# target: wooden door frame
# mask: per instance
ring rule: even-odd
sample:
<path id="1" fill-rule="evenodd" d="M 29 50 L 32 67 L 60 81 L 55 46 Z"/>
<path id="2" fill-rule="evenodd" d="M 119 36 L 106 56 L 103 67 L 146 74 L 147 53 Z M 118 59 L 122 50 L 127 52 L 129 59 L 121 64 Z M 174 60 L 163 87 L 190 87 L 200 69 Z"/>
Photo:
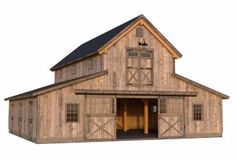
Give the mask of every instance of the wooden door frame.
<path id="1" fill-rule="evenodd" d="M 88 126 L 88 118 L 91 117 L 104 117 L 99 114 L 89 114 L 87 113 L 88 103 L 88 98 L 110 98 L 112 99 L 112 103 L 111 103 L 113 107 L 112 110 L 112 114 L 111 112 L 110 116 L 104 116 L 107 117 L 114 117 L 114 121 L 115 123 L 116 111 L 116 100 L 115 96 L 111 96 L 97 95 L 84 95 L 84 100 L 83 117 L 84 118 L 83 121 L 83 137 L 84 141 L 109 141 L 116 140 L 116 125 L 114 122 L 114 132 L 113 139 L 109 140 L 103 139 L 88 139 L 88 132 L 87 134 Z M 97 124 L 96 122 L 93 122 L 98 128 L 103 130 L 102 126 Z M 110 121 L 104 124 L 104 125 L 108 124 L 111 120 L 108 120 Z M 108 114 L 101 114 L 103 115 L 107 115 Z M 112 137 L 112 136 L 110 133 L 109 135 Z"/>
<path id="2" fill-rule="evenodd" d="M 182 114 L 181 116 L 183 124 L 183 135 L 178 137 L 179 136 L 167 137 L 170 138 L 182 138 L 186 136 L 185 133 L 186 135 L 186 125 L 185 112 L 186 100 L 184 99 L 187 99 L 183 96 L 171 96 L 173 97 L 165 96 L 160 96 L 157 98 L 158 102 L 158 107 L 157 120 L 158 128 L 157 132 L 158 130 L 158 134 L 157 138 L 159 139 L 163 139 L 160 136 L 160 123 L 159 119 L 160 111 L 160 99 L 182 99 L 183 101 L 182 110 Z"/>

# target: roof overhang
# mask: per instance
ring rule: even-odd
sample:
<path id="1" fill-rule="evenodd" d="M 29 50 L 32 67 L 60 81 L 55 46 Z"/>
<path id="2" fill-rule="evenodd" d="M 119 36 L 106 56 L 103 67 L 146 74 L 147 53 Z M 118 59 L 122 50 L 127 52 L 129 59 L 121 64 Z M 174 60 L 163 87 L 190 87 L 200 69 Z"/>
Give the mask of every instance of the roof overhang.
<path id="1" fill-rule="evenodd" d="M 133 97 L 151 98 L 156 98 L 160 96 L 180 96 L 185 97 L 183 96 L 192 97 L 198 96 L 196 95 L 199 93 L 195 92 L 191 92 L 173 91 L 136 91 L 118 90 L 96 90 L 80 89 L 76 89 L 75 92 L 76 95 L 101 95 L 110 96 L 114 96 L 130 97 L 135 98 Z"/>
<path id="2" fill-rule="evenodd" d="M 176 78 L 184 81 L 190 84 L 202 89 L 212 93 L 219 96 L 223 99 L 229 99 L 229 96 L 213 89 L 199 83 L 194 81 L 182 76 L 175 73 L 173 73 L 172 76 Z"/>
<path id="3" fill-rule="evenodd" d="M 36 96 L 59 89 L 78 83 L 93 79 L 104 75 L 107 75 L 108 71 L 106 70 L 101 72 L 100 72 L 89 75 L 76 78 L 77 79 L 68 80 L 53 84 L 49 85 L 36 89 L 23 93 L 10 97 L 6 98 L 5 101 L 10 100 L 20 100 L 30 98 L 36 97 Z"/>

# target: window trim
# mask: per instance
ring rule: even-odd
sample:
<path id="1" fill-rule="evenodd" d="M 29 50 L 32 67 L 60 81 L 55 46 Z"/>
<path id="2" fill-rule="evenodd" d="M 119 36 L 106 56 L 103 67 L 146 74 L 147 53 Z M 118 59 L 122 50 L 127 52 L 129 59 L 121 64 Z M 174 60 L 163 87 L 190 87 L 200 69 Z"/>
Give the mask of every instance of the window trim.
<path id="1" fill-rule="evenodd" d="M 58 79 L 62 79 L 63 77 L 63 70 L 61 69 L 57 71 L 58 73 Z"/>
<path id="2" fill-rule="evenodd" d="M 72 64 L 74 65 L 71 65 L 71 75 L 76 75 L 77 69 L 76 64 Z"/>
<path id="3" fill-rule="evenodd" d="M 153 68 L 154 60 L 154 51 L 153 49 L 137 48 L 133 48 L 127 47 L 126 50 L 126 81 L 126 85 L 148 85 L 152 86 L 154 83 L 154 72 Z M 150 83 L 142 83 L 140 79 L 141 79 L 141 73 L 139 73 L 138 77 L 139 79 L 137 83 L 132 83 L 128 82 L 128 68 L 140 69 L 137 71 L 141 72 L 141 70 L 151 70 L 151 75 Z M 136 67 L 132 67 L 128 66 L 128 59 L 130 58 L 134 58 L 138 59 L 138 66 Z M 143 59 L 150 59 L 151 61 L 151 66 L 149 67 L 142 67 L 141 64 L 141 60 Z M 129 52 L 137 52 L 137 56 L 129 56 Z M 143 52 L 144 53 L 146 53 L 150 54 L 150 57 L 142 57 Z"/>
<path id="4" fill-rule="evenodd" d="M 192 112 L 193 118 L 192 116 L 193 121 L 203 121 L 204 117 L 203 119 L 203 104 L 193 104 L 192 107 Z M 200 105 L 200 112 L 194 112 L 197 110 L 199 111 L 199 108 L 195 108 L 197 105 L 199 107 Z M 197 115 L 198 114 L 198 116 L 194 116 Z M 200 116 L 199 114 L 200 113 Z"/>
<path id="5" fill-rule="evenodd" d="M 168 113 L 167 104 L 166 104 L 166 99 L 165 98 L 161 98 L 159 104 L 160 104 L 159 108 L 160 108 L 159 111 L 160 114 L 167 114 Z M 163 107 L 163 106 L 165 106 Z M 163 105 L 164 104 L 164 105 Z M 164 111 L 163 111 L 164 110 Z"/>
<path id="6" fill-rule="evenodd" d="M 94 59 L 90 58 L 88 59 L 87 60 L 87 68 L 89 71 L 93 70 L 93 60 Z"/>
<path id="7" fill-rule="evenodd" d="M 144 31 L 143 27 L 139 26 L 141 27 L 137 27 L 136 30 L 136 37 L 141 38 L 144 36 Z"/>
<path id="8" fill-rule="evenodd" d="M 78 103 L 66 103 L 66 112 L 65 110 L 66 114 L 65 112 L 66 119 L 65 117 L 66 123 L 79 123 L 80 121 L 80 108 Z M 73 106 L 77 107 L 77 112 L 76 113 L 74 112 L 70 112 L 70 121 L 68 117 L 69 112 L 68 114 L 68 108 L 69 106 Z M 74 118 L 76 117 L 72 117 L 71 114 L 77 114 L 76 119 L 75 121 Z"/>

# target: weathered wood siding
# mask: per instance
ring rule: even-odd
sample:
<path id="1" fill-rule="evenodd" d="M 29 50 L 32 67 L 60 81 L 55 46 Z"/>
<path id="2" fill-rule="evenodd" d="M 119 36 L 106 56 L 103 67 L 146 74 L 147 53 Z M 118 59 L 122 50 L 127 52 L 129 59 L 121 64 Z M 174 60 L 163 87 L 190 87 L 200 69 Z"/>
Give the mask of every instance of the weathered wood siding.
<path id="1" fill-rule="evenodd" d="M 38 143 L 57 142 L 69 142 L 84 141 L 85 137 L 84 130 L 85 130 L 84 125 L 85 115 L 84 111 L 85 111 L 85 95 L 75 95 L 74 90 L 77 89 L 104 89 L 107 82 L 107 75 L 104 75 L 97 78 L 86 81 L 53 91 L 44 94 L 37 97 L 38 101 L 38 108 L 39 118 L 38 122 L 39 126 L 38 135 Z M 79 116 L 79 122 L 66 122 L 66 104 L 73 103 L 79 104 L 80 113 Z"/>
<path id="2" fill-rule="evenodd" d="M 138 48 L 139 39 L 136 35 L 136 29 L 134 29 L 125 36 L 108 50 L 106 54 L 102 54 L 103 62 L 103 68 L 108 70 L 108 78 L 107 89 L 128 90 L 135 90 L 158 91 L 194 91 L 198 92 L 198 96 L 190 98 L 191 97 L 186 97 L 184 101 L 185 105 L 185 135 L 193 137 L 194 136 L 220 136 L 222 133 L 222 101 L 221 97 L 202 89 L 192 85 L 191 84 L 171 76 L 174 71 L 174 61 L 167 49 L 159 42 L 158 42 L 150 32 L 144 28 L 144 38 L 146 43 L 148 44 L 147 49 L 153 49 L 153 85 L 143 85 L 137 86 L 131 85 L 127 85 L 126 76 L 126 64 L 127 48 Z M 203 104 L 203 113 L 204 113 L 202 121 L 193 121 L 192 113 L 192 104 Z"/>
<path id="3" fill-rule="evenodd" d="M 21 136 L 25 138 L 35 140 L 39 143 L 62 142 L 71 142 L 91 140 L 114 140 L 116 136 L 115 131 L 115 119 L 114 114 L 115 112 L 112 101 L 116 99 L 106 98 L 102 99 L 92 98 L 88 99 L 83 95 L 75 95 L 74 89 L 110 90 L 145 91 L 183 91 L 198 92 L 197 97 L 184 97 L 181 106 L 181 117 L 165 118 L 169 122 L 174 122 L 179 119 L 184 120 L 178 125 L 180 133 L 176 135 L 173 130 L 165 133 L 166 129 L 162 129 L 163 138 L 165 138 L 182 135 L 182 122 L 184 126 L 183 135 L 187 137 L 221 136 L 222 132 L 222 101 L 221 97 L 210 92 L 195 86 L 183 80 L 178 79 L 170 75 L 174 72 L 174 61 L 171 55 L 168 51 L 148 30 L 143 27 L 143 37 L 148 45 L 147 49 L 152 50 L 153 54 L 152 60 L 153 66 L 153 83 L 146 85 L 127 85 L 127 56 L 127 48 L 139 48 L 138 43 L 141 39 L 136 36 L 136 28 L 122 38 L 103 54 L 94 56 L 65 67 L 55 71 L 55 83 L 95 73 L 104 70 L 108 70 L 108 74 L 99 77 L 61 88 L 39 95 L 36 98 L 10 101 L 9 116 L 9 131 L 14 134 Z M 74 103 L 79 105 L 79 122 L 66 122 L 66 104 Z M 192 108 L 194 104 L 203 104 L 203 120 L 199 121 L 194 121 Z M 138 123 L 131 117 L 128 118 L 130 128 L 143 128 L 143 111 L 140 106 L 139 112 L 133 112 L 140 115 L 140 122 Z M 172 102 L 170 107 L 174 112 L 174 107 L 179 105 Z M 122 128 L 122 117 L 120 116 L 118 120 Z M 165 128 L 158 120 L 158 127 Z M 32 124 L 29 123 L 32 117 Z"/>
<path id="4" fill-rule="evenodd" d="M 182 97 L 167 97 L 166 99 L 165 97 L 166 112 L 164 113 L 161 112 L 161 109 L 158 110 L 158 132 L 159 138 L 176 138 L 183 137 L 185 133 L 184 130 L 184 105 L 184 101 Z M 161 100 L 159 100 L 159 107 L 160 109 L 161 101 Z"/>
<path id="5" fill-rule="evenodd" d="M 37 115 L 36 111 L 37 103 L 34 97 L 29 99 L 25 99 L 21 100 L 10 101 L 9 114 L 9 132 L 27 139 L 30 140 L 35 141 L 36 139 L 36 126 L 37 128 L 36 121 Z"/>
<path id="6" fill-rule="evenodd" d="M 99 96 L 86 96 L 85 115 L 84 113 L 85 121 L 85 140 L 115 140 L 116 138 L 115 117 L 116 116 L 115 109 L 115 99 L 111 97 Z"/>
<path id="7" fill-rule="evenodd" d="M 101 55 L 94 55 L 96 56 L 92 56 L 84 60 L 76 62 L 76 63 L 66 66 L 55 71 L 55 83 L 59 82 L 76 78 L 84 76 L 95 73 L 102 71 L 102 60 Z"/>
<path id="8" fill-rule="evenodd" d="M 107 54 L 103 54 L 103 67 L 106 71 L 107 68 L 109 72 L 109 86 L 111 89 L 130 90 L 164 90 L 165 87 L 168 87 L 168 80 L 173 72 L 173 60 L 171 56 L 162 44 L 158 42 L 155 38 L 149 31 L 144 28 L 143 30 L 144 34 L 143 38 L 144 38 L 146 43 L 148 44 L 147 49 L 152 49 L 154 54 L 153 57 L 153 85 L 142 85 L 138 87 L 131 85 L 127 85 L 126 76 L 126 72 L 127 74 L 126 68 L 127 48 L 139 48 L 139 43 L 140 38 L 136 37 L 136 29 L 134 29 L 130 32 L 114 45 L 109 49 Z"/>

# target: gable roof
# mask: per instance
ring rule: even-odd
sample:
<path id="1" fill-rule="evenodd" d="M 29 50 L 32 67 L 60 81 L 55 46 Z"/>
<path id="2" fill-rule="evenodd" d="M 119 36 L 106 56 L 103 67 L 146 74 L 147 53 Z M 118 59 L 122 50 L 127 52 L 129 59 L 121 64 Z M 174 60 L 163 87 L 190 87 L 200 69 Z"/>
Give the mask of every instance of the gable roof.
<path id="1" fill-rule="evenodd" d="M 73 79 L 60 82 L 49 85 L 39 88 L 26 92 L 13 96 L 7 98 L 4 100 L 16 100 L 20 99 L 31 98 L 36 96 L 42 94 L 62 88 L 78 83 L 88 80 L 96 78 L 107 74 L 109 72 L 106 70 L 104 71 L 92 74 L 85 76 L 80 77 Z"/>
<path id="2" fill-rule="evenodd" d="M 97 37 L 86 42 L 81 45 L 64 58 L 55 65 L 49 70 L 54 71 L 65 66 L 75 62 L 89 56 L 96 54 L 98 54 L 100 49 L 104 47 L 105 45 L 113 40 L 122 32 L 133 25 L 134 24 L 141 19 L 142 19 L 153 29 L 155 33 L 157 33 L 160 38 L 176 53 L 178 57 L 181 57 L 182 55 L 156 28 L 144 17 L 146 16 L 140 15 L 136 17 L 102 34 Z"/>
<path id="3" fill-rule="evenodd" d="M 119 33 L 129 25 L 133 22 L 139 18 L 139 16 L 138 16 L 112 29 L 86 42 L 81 45 L 73 51 L 49 70 L 53 71 L 66 65 L 73 62 L 77 61 L 77 60 L 94 54 L 98 53 L 99 48 L 100 48 L 106 43 Z"/>
<path id="4" fill-rule="evenodd" d="M 178 79 L 182 80 L 195 86 L 202 89 L 210 92 L 219 96 L 223 99 L 229 99 L 229 96 L 215 90 L 201 84 L 192 80 L 187 78 L 175 73 L 173 73 L 172 76 Z"/>

